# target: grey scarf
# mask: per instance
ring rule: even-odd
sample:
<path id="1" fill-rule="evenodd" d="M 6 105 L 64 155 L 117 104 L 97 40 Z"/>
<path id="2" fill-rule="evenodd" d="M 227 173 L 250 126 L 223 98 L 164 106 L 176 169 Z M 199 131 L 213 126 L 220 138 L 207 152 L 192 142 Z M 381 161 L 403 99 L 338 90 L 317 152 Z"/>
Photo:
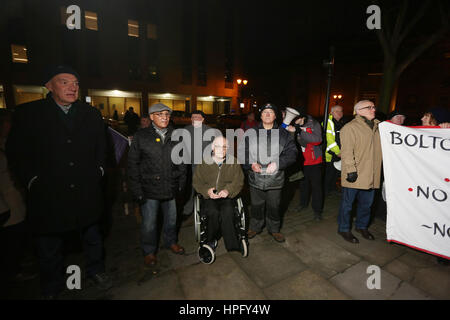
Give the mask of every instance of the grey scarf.
<path id="1" fill-rule="evenodd" d="M 164 142 L 165 142 L 165 138 L 168 131 L 168 130 L 167 126 L 166 128 L 161 128 L 157 127 L 154 123 L 152 123 L 153 127 L 158 134 L 161 138 L 163 141 Z"/>

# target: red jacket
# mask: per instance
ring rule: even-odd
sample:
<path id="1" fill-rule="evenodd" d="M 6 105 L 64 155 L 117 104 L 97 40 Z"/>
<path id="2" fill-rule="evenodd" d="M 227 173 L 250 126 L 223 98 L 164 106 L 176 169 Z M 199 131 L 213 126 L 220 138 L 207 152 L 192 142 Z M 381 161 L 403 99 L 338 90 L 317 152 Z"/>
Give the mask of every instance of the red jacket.
<path id="1" fill-rule="evenodd" d="M 322 129 L 319 123 L 312 118 L 313 117 L 308 116 L 307 122 L 297 130 L 296 134 L 297 136 L 297 140 L 301 146 L 304 159 L 304 165 L 314 165 L 322 163 L 322 147 L 320 146 L 322 143 Z"/>

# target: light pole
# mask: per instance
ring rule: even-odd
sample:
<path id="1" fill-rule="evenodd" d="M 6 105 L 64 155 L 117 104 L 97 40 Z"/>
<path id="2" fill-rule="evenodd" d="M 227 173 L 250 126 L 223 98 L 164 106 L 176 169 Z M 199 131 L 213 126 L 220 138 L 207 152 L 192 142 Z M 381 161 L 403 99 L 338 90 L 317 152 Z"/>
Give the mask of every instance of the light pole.
<path id="1" fill-rule="evenodd" d="M 330 96 L 331 82 L 333 74 L 334 60 L 334 48 L 332 45 L 330 48 L 330 56 L 329 60 L 325 60 L 323 63 L 323 67 L 327 68 L 328 70 L 328 76 L 327 91 L 325 104 L 324 113 L 324 122 L 323 120 L 324 135 L 326 138 L 326 129 L 327 127 L 328 113 Z"/>
<path id="2" fill-rule="evenodd" d="M 238 85 L 238 109 L 240 114 L 241 112 L 241 106 L 242 92 L 242 88 L 248 84 L 248 80 L 246 79 L 240 79 L 240 78 L 236 80 Z"/>

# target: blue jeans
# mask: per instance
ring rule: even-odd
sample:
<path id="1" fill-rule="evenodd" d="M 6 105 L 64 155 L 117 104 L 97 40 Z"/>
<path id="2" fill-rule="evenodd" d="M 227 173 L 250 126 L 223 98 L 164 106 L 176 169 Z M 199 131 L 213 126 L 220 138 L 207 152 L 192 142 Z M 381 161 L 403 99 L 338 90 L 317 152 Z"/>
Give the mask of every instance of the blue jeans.
<path id="1" fill-rule="evenodd" d="M 158 239 L 157 220 L 159 208 L 161 207 L 163 214 L 164 221 L 163 226 L 163 239 L 164 243 L 167 247 L 177 243 L 176 234 L 176 226 L 177 216 L 175 199 L 169 200 L 159 200 L 147 199 L 145 203 L 141 207 L 142 215 L 141 238 L 141 243 L 144 255 L 155 254 L 158 247 Z"/>
<path id="2" fill-rule="evenodd" d="M 370 219 L 370 213 L 371 207 L 374 199 L 375 189 L 364 190 L 351 188 L 342 187 L 342 196 L 338 218 L 338 232 L 346 232 L 350 231 L 351 226 L 350 222 L 353 203 L 357 198 L 357 214 L 355 224 L 356 229 L 367 229 Z"/>

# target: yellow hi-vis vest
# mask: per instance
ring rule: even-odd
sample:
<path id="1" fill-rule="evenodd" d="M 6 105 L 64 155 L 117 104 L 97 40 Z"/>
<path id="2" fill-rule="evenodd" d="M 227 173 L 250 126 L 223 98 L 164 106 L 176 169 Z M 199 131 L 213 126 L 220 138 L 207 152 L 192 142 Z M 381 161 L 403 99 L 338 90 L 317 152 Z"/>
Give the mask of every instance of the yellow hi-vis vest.
<path id="1" fill-rule="evenodd" d="M 325 156 L 326 162 L 331 162 L 332 158 L 332 156 L 328 151 L 330 150 L 336 154 L 337 155 L 341 154 L 340 153 L 340 149 L 336 142 L 335 137 L 336 133 L 335 132 L 335 128 L 332 115 L 330 114 L 328 118 L 327 124 L 326 135 L 327 145 L 325 153 Z M 322 125 L 323 127 L 323 122 Z"/>

